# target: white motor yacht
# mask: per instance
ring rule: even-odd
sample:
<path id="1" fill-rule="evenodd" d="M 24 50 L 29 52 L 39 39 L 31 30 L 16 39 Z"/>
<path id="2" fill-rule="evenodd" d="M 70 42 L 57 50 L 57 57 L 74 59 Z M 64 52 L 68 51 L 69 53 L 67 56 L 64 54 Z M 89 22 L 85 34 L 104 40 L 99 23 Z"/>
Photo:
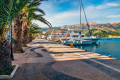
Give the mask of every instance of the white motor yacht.
<path id="1" fill-rule="evenodd" d="M 100 39 L 98 37 L 92 36 L 88 37 L 84 34 L 79 33 L 75 33 L 73 30 L 70 34 L 69 32 L 70 36 L 69 37 L 63 38 L 60 39 L 61 42 L 66 45 L 70 45 L 72 42 L 74 45 L 78 45 L 89 44 L 94 44 Z"/>

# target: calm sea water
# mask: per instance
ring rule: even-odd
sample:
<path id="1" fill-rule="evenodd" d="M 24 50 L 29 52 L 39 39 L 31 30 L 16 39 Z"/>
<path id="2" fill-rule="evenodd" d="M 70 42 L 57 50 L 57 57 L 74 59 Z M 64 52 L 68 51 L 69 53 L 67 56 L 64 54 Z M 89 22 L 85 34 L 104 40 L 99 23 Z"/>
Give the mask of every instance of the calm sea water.
<path id="1" fill-rule="evenodd" d="M 116 58 L 120 59 L 120 38 L 115 38 L 112 40 L 99 40 L 97 43 L 97 44 L 88 45 L 76 46 L 75 47 L 85 50 L 86 49 L 88 50 L 86 51 L 98 53 L 104 55 L 108 55 L 106 56 L 110 55 L 115 58 Z M 99 45 L 99 43 L 100 43 L 100 44 Z"/>

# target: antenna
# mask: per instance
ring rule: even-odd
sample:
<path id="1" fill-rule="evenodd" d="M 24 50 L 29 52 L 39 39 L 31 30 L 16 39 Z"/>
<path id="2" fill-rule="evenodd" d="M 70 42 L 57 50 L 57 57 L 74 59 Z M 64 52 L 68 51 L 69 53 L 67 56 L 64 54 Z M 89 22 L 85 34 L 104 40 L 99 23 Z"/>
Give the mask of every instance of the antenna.
<path id="1" fill-rule="evenodd" d="M 79 0 L 79 4 L 80 14 L 80 28 L 82 28 L 81 23 L 81 0 Z"/>

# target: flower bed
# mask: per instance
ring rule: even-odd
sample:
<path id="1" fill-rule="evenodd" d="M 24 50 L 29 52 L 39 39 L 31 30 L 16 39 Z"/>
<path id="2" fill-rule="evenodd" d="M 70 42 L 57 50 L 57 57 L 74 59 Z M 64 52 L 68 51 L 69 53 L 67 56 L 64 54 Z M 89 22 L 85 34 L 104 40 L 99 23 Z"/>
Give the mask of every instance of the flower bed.
<path id="1" fill-rule="evenodd" d="M 18 65 L 13 65 L 13 69 L 11 70 L 0 72 L 0 79 L 11 79 L 14 75 L 18 67 Z"/>

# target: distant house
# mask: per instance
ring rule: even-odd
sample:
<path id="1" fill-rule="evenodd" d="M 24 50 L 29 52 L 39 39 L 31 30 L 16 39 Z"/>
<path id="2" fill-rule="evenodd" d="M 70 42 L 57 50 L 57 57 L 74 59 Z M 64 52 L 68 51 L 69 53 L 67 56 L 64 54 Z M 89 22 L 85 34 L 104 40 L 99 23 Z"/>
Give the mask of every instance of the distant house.
<path id="1" fill-rule="evenodd" d="M 44 39 L 45 39 L 45 35 L 41 35 L 41 38 Z"/>
<path id="2" fill-rule="evenodd" d="M 46 34 L 46 31 L 43 31 L 42 34 Z"/>

